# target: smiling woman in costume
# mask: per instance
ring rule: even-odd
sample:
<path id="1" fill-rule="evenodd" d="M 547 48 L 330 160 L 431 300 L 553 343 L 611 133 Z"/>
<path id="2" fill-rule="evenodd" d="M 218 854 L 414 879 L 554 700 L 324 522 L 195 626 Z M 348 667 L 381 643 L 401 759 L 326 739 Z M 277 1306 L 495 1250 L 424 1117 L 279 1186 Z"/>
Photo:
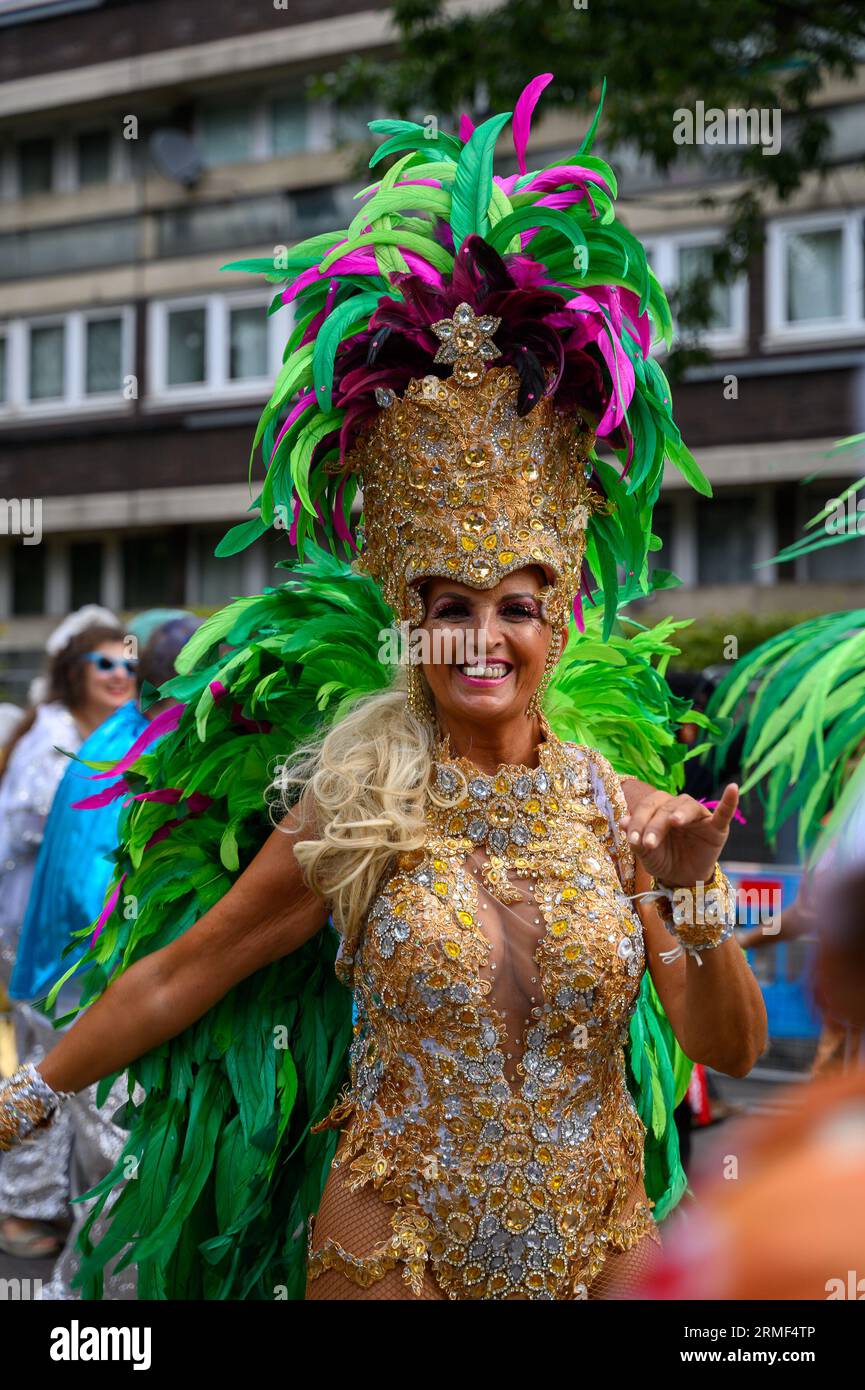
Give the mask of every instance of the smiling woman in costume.
<path id="1" fill-rule="evenodd" d="M 528 118 L 547 77 L 530 84 L 513 114 L 520 175 L 493 178 L 492 151 L 508 116 L 429 142 L 409 122 L 374 123 L 400 158 L 369 191 L 352 227 L 296 247 L 287 269 L 259 265 L 299 308 L 283 371 L 258 431 L 269 465 L 257 516 L 225 548 L 254 539 L 283 508 L 300 549 L 316 521 L 331 535 L 334 559 L 310 546 L 313 562 L 264 599 L 244 600 L 206 624 L 187 649 L 175 695 L 186 701 L 156 753 L 122 763 L 118 795 L 134 790 L 146 804 L 129 814 L 125 871 L 143 895 L 136 924 L 121 923 L 109 897 L 93 956 L 115 980 L 44 1061 L 0 1090 L 0 1145 L 49 1120 L 61 1097 L 130 1063 L 149 1094 L 131 1129 L 144 1166 L 116 1204 L 105 1258 L 131 1240 L 142 1296 L 195 1296 L 189 1250 L 207 1250 L 206 1296 L 259 1296 L 307 1233 L 307 1298 L 575 1298 L 612 1296 L 648 1266 L 659 1244 L 656 1219 L 683 1190 L 672 1134 L 674 1035 L 687 1057 L 742 1076 L 766 1043 L 762 997 L 732 936 L 732 889 L 717 864 L 738 799 L 730 785 L 714 811 L 632 774 L 641 765 L 675 787 L 669 723 L 683 716 L 640 646 L 615 636 L 619 560 L 628 575 L 624 598 L 646 591 L 650 517 L 667 457 L 702 491 L 706 483 L 678 436 L 663 375 L 649 354 L 653 325 L 669 330 L 667 305 L 636 240 L 613 218 L 614 175 L 585 145 L 569 164 L 526 173 Z M 421 663 L 393 681 L 369 662 L 370 637 L 390 618 L 420 630 Z M 285 818 L 261 848 L 260 819 L 243 799 L 253 769 L 279 750 Z M 147 1172 L 147 1138 L 167 1124 L 191 1162 Z M 353 1035 L 322 971 L 332 919 L 340 938 L 334 969 L 356 1011 Z M 350 568 L 335 558 L 337 545 L 356 551 L 348 520 L 359 481 L 363 488 L 363 542 Z M 172 1194 L 152 1230 L 141 1232 L 139 1204 L 157 1180 Z M 601 581 L 604 628 L 587 641 L 580 597 L 595 603 Z M 597 723 L 616 759 L 567 734 Z M 156 869 L 183 861 L 185 883 L 167 896 Z M 222 880 L 247 862 L 231 890 L 214 902 L 214 853 Z M 165 898 L 183 900 L 181 915 L 156 923 Z M 268 1033 L 281 1023 L 289 1041 L 277 1058 Z M 625 482 L 595 448 L 602 442 L 621 460 Z M 663 1139 L 663 1173 L 649 1142 Z"/>

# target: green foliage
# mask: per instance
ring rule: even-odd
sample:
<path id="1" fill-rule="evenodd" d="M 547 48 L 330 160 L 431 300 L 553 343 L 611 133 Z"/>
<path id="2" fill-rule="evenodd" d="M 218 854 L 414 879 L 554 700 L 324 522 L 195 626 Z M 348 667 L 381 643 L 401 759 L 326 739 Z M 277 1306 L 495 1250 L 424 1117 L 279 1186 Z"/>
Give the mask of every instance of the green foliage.
<path id="1" fill-rule="evenodd" d="M 533 75 L 553 68 L 556 80 L 544 93 L 544 104 L 586 108 L 597 101 L 603 77 L 608 85 L 602 127 L 605 148 L 632 147 L 664 173 L 695 152 L 674 142 L 675 112 L 703 100 L 705 108 L 782 110 L 783 148 L 768 159 L 759 144 L 700 149 L 709 170 L 737 184 L 737 193 L 709 184 L 700 192 L 703 207 L 716 208 L 730 229 L 708 276 L 695 277 L 675 305 L 683 342 L 673 364 L 676 374 L 690 362 L 706 358 L 699 339 L 711 320 L 711 283 L 730 283 L 763 243 L 761 206 L 768 196 L 787 204 L 808 173 L 823 171 L 829 152 L 830 128 L 816 95 L 827 78 L 852 78 L 865 32 L 865 14 L 854 0 L 798 6 L 765 4 L 758 0 L 667 0 L 662 11 L 634 0 L 614 0 L 577 9 L 571 0 L 501 0 L 493 19 L 483 7 L 474 13 L 448 11 L 444 0 L 394 0 L 392 11 L 399 38 L 396 51 L 374 58 L 352 57 L 329 77 L 329 92 L 348 104 L 365 99 L 372 90 L 390 112 L 434 112 L 445 125 L 454 111 L 467 110 L 476 119 L 506 106 Z M 486 111 L 475 109 L 479 91 L 485 93 Z"/>
<path id="2" fill-rule="evenodd" d="M 707 713 L 723 717 L 738 715 L 745 726 L 742 793 L 756 786 L 765 808 L 765 828 L 771 844 L 785 820 L 798 813 L 798 846 L 804 856 L 820 834 L 821 819 L 832 810 L 860 756 L 865 735 L 865 609 L 816 616 L 771 638 L 738 662 L 712 697 Z M 735 725 L 717 747 L 715 755 L 719 766 L 740 725 Z M 750 692 L 750 703 L 742 710 L 742 700 Z"/>

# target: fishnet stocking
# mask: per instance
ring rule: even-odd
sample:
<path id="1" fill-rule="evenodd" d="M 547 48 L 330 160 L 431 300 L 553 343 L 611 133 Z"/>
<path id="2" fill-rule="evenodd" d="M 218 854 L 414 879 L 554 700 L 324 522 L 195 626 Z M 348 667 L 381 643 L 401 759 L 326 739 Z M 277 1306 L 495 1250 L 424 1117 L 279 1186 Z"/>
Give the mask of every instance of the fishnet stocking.
<path id="1" fill-rule="evenodd" d="M 335 1242 L 348 1254 L 365 1257 L 386 1244 L 390 1237 L 392 1208 L 369 1187 L 353 1192 L 347 1187 L 345 1171 L 331 1170 L 313 1228 L 312 1248 L 320 1252 L 328 1240 Z M 403 1276 L 403 1265 L 397 1265 L 363 1288 L 339 1269 L 329 1269 L 307 1282 L 306 1300 L 352 1301 L 359 1300 L 382 1301 L 432 1301 L 446 1298 L 430 1269 L 426 1271 L 420 1295 L 415 1295 Z M 589 1300 L 622 1300 L 631 1297 L 661 1262 L 662 1250 L 659 1236 L 653 1229 L 628 1251 L 610 1251 L 603 1267 L 587 1291 Z"/>
<path id="2" fill-rule="evenodd" d="M 626 1300 L 641 1291 L 644 1283 L 660 1265 L 663 1257 L 660 1239 L 653 1231 L 639 1240 L 630 1250 L 609 1252 L 601 1270 L 589 1287 L 588 1300 Z"/>
<path id="3" fill-rule="evenodd" d="M 393 1210 L 369 1186 L 352 1193 L 346 1185 L 346 1174 L 340 1168 L 330 1173 L 314 1225 L 312 1245 L 314 1251 L 319 1251 L 328 1239 L 335 1241 L 347 1253 L 357 1256 L 366 1256 L 389 1240 L 392 1233 L 390 1221 Z M 328 1269 L 307 1283 L 306 1300 L 414 1300 L 418 1297 L 403 1277 L 404 1264 L 399 1263 L 380 1278 L 364 1289 L 338 1269 Z M 420 1300 L 440 1300 L 446 1297 L 428 1269 L 424 1277 Z"/>

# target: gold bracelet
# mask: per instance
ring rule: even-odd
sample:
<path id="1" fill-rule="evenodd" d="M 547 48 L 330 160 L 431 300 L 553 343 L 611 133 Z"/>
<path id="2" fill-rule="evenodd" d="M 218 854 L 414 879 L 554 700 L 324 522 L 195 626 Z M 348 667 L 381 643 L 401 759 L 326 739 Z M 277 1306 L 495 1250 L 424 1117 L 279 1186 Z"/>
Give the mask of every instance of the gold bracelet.
<path id="1" fill-rule="evenodd" d="M 736 894 L 729 880 L 716 861 L 711 877 L 704 882 L 700 881 L 689 887 L 670 887 L 653 878 L 651 891 L 657 895 L 658 910 L 668 929 L 676 938 L 682 947 L 692 953 L 702 950 L 714 949 L 732 936 L 736 923 Z"/>

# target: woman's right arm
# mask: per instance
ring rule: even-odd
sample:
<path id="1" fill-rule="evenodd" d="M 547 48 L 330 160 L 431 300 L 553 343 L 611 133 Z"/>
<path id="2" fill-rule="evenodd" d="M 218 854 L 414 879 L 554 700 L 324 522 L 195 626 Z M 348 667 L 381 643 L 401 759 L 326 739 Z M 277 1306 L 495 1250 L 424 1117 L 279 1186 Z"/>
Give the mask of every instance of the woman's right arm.
<path id="1" fill-rule="evenodd" d="M 263 967 L 299 948 L 327 923 L 329 906 L 306 885 L 294 854 L 294 844 L 311 836 L 303 826 L 297 829 L 276 829 L 224 898 L 174 942 L 136 962 L 110 985 L 38 1064 L 38 1071 L 54 1091 L 75 1092 L 113 1073 L 189 1027 L 240 982 Z"/>

